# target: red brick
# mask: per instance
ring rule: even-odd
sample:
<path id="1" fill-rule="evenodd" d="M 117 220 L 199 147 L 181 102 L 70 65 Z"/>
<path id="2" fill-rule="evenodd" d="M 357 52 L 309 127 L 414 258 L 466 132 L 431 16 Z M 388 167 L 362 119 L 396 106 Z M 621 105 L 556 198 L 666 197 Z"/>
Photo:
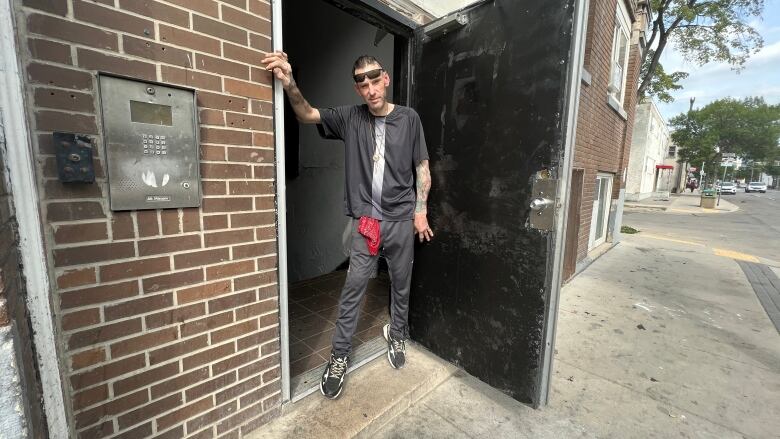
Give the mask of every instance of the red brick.
<path id="1" fill-rule="evenodd" d="M 154 26 L 153 22 L 119 11 L 97 5 L 93 3 L 80 0 L 73 0 L 73 5 L 74 17 L 78 20 L 141 36 L 147 36 L 154 39 Z"/>
<path id="2" fill-rule="evenodd" d="M 241 213 L 231 214 L 231 227 L 235 228 L 240 227 L 258 226 L 275 224 L 276 218 L 276 212 L 270 211 L 272 212 L 263 212 Z M 207 246 L 209 245 L 207 240 Z"/>
<path id="3" fill-rule="evenodd" d="M 236 43 L 243 44 L 247 44 L 247 32 L 243 29 L 227 24 L 222 20 L 217 21 L 212 19 L 197 15 L 193 15 L 192 24 L 193 30 Z"/>
<path id="4" fill-rule="evenodd" d="M 191 52 L 173 47 L 167 44 L 162 44 L 151 41 L 124 35 L 123 38 L 123 48 L 125 53 L 164 63 L 193 68 L 192 64 L 193 60 Z"/>
<path id="5" fill-rule="evenodd" d="M 228 215 L 211 215 L 204 217 L 204 226 L 205 230 L 209 230 L 224 229 L 228 228 Z"/>
<path id="6" fill-rule="evenodd" d="M 206 161 L 226 161 L 226 151 L 224 146 L 212 145 L 201 145 L 201 160 Z"/>
<path id="7" fill-rule="evenodd" d="M 250 80 L 253 82 L 262 84 L 270 86 L 273 84 L 274 79 L 271 72 L 261 68 L 252 67 L 250 70 Z"/>
<path id="8" fill-rule="evenodd" d="M 68 338 L 68 348 L 72 350 L 104 342 L 136 333 L 142 331 L 141 319 L 130 320 L 104 325 L 90 329 L 71 334 Z"/>
<path id="9" fill-rule="evenodd" d="M 151 394 L 153 399 L 156 399 L 160 397 L 207 380 L 209 377 L 209 367 L 204 367 L 193 371 L 173 378 L 151 387 Z"/>
<path id="10" fill-rule="evenodd" d="M 278 338 L 278 328 L 270 328 L 255 333 L 237 340 L 237 348 L 240 350 L 246 349 L 255 346 L 263 344 L 276 338 Z"/>
<path id="11" fill-rule="evenodd" d="M 275 167 L 268 165 L 262 165 L 258 166 L 254 166 L 253 173 L 253 177 L 257 179 L 273 179 L 276 175 L 276 171 Z"/>
<path id="12" fill-rule="evenodd" d="M 220 435 L 225 433 L 243 424 L 251 419 L 260 415 L 262 410 L 262 408 L 260 404 L 246 408 L 243 408 L 231 417 L 221 420 L 217 425 L 217 433 Z"/>
<path id="13" fill-rule="evenodd" d="M 228 112 L 226 115 L 226 123 L 228 127 L 250 130 L 270 131 L 273 130 L 273 120 L 270 118 L 239 113 Z M 243 151 L 247 155 L 237 156 L 244 158 L 253 158 L 257 156 L 262 152 L 265 152 L 270 160 L 260 160 L 254 159 L 253 162 L 264 162 L 273 163 L 273 150 L 260 151 L 255 149 L 230 148 L 235 153 L 241 154 Z M 251 145 L 251 141 L 247 143 Z M 228 158 L 232 161 L 234 159 Z"/>
<path id="14" fill-rule="evenodd" d="M 74 91 L 69 91 L 50 88 L 36 88 L 34 98 L 35 106 L 61 110 L 90 113 L 94 113 L 95 111 L 93 95 Z"/>
<path id="15" fill-rule="evenodd" d="M 232 323 L 233 319 L 232 312 L 226 312 L 219 314 L 213 315 L 197 320 L 182 324 L 180 327 L 181 336 L 186 337 L 210 330 Z"/>
<path id="16" fill-rule="evenodd" d="M 113 437 L 112 439 L 133 439 L 150 437 L 152 434 L 152 427 L 151 422 L 144 424 L 126 431 L 118 435 Z"/>
<path id="17" fill-rule="evenodd" d="M 252 171 L 250 166 L 237 164 L 225 164 L 203 163 L 201 165 L 201 177 L 211 179 L 242 179 L 251 178 Z"/>
<path id="18" fill-rule="evenodd" d="M 51 65 L 32 63 L 27 68 L 28 77 L 32 83 L 40 84 L 78 90 L 91 90 L 93 87 L 93 77 L 89 74 L 85 72 Z"/>
<path id="19" fill-rule="evenodd" d="M 174 255 L 174 264 L 177 270 L 184 268 L 187 268 L 212 264 L 222 262 L 229 259 L 229 251 L 226 247 L 221 249 L 212 249 L 201 251 Z"/>
<path id="20" fill-rule="evenodd" d="M 253 209 L 253 198 L 203 198 L 202 207 L 204 213 L 224 212 L 243 211 L 249 211 Z"/>
<path id="21" fill-rule="evenodd" d="M 165 209 L 160 211 L 160 221 L 162 229 L 162 233 L 165 235 L 169 235 L 176 234 L 180 233 L 179 214 L 178 210 L 169 209 Z"/>
<path id="22" fill-rule="evenodd" d="M 266 35 L 271 35 L 271 25 L 270 21 L 239 10 L 222 6 L 222 20 L 229 23 L 234 24 L 242 28 Z"/>
<path id="23" fill-rule="evenodd" d="M 227 400 L 233 399 L 241 395 L 246 394 L 245 396 L 240 399 L 241 407 L 247 407 L 269 395 L 276 390 L 273 386 L 262 387 L 262 379 L 259 375 L 242 382 L 231 388 L 228 388 L 217 394 L 215 399 L 219 402 L 223 402 Z M 254 388 L 254 392 L 248 393 L 252 391 Z"/>
<path id="24" fill-rule="evenodd" d="M 201 12 L 201 13 L 215 17 L 219 17 L 218 6 L 215 0 L 168 0 L 169 3 L 175 4 L 184 7 L 193 11 Z"/>
<path id="25" fill-rule="evenodd" d="M 253 240 L 253 234 L 251 229 L 244 229 L 242 230 L 232 230 L 221 232 L 212 232 L 204 235 L 205 243 L 207 247 L 222 246 L 239 243 L 242 243 Z M 234 223 L 232 226 L 235 227 Z"/>
<path id="26" fill-rule="evenodd" d="M 147 391 L 141 391 L 119 398 L 113 399 L 92 409 L 80 413 L 75 416 L 76 426 L 78 428 L 91 425 L 101 420 L 138 406 L 148 402 Z"/>
<path id="27" fill-rule="evenodd" d="M 222 375 L 210 380 L 202 382 L 198 385 L 186 390 L 185 393 L 187 401 L 191 401 L 199 398 L 205 395 L 212 393 L 233 383 L 236 381 L 236 372 L 228 374 Z"/>
<path id="28" fill-rule="evenodd" d="M 274 196 L 264 196 L 262 197 L 255 197 L 255 210 L 275 210 L 276 206 L 276 201 Z"/>
<path id="29" fill-rule="evenodd" d="M 100 311 L 97 307 L 65 314 L 62 317 L 62 329 L 67 331 L 97 324 L 101 322 L 100 315 Z"/>
<path id="30" fill-rule="evenodd" d="M 95 348 L 72 355 L 70 359 L 71 367 L 73 371 L 80 369 L 100 363 L 104 361 L 106 357 L 106 353 L 103 347 Z"/>
<path id="31" fill-rule="evenodd" d="M 164 365 L 156 367 L 115 382 L 111 385 L 114 391 L 114 395 L 120 395 L 149 385 L 149 384 L 169 378 L 179 373 L 179 366 L 178 362 L 173 362 Z"/>
<path id="32" fill-rule="evenodd" d="M 166 238 L 152 239 L 138 241 L 139 256 L 147 256 L 157 254 L 183 251 L 195 249 L 201 247 L 201 238 L 197 235 L 186 235 Z"/>
<path id="33" fill-rule="evenodd" d="M 244 79 L 250 79 L 249 66 L 219 58 L 198 53 L 195 55 L 196 63 L 196 67 L 198 70 Z"/>
<path id="34" fill-rule="evenodd" d="M 225 91 L 231 94 L 241 96 L 266 100 L 271 100 L 273 95 L 273 91 L 271 87 L 244 81 L 237 80 L 229 78 L 225 78 L 224 83 L 224 87 Z"/>
<path id="35" fill-rule="evenodd" d="M 260 65 L 260 61 L 265 57 L 265 53 L 248 48 L 244 45 L 238 45 L 225 42 L 223 46 L 224 47 L 224 51 L 223 55 L 227 58 L 243 63 L 248 64 L 251 66 Z"/>
<path id="36" fill-rule="evenodd" d="M 116 305 L 106 306 L 104 311 L 106 321 L 129 317 L 173 306 L 173 301 L 172 294 L 160 294 L 129 301 Z"/>
<path id="37" fill-rule="evenodd" d="M 247 111 L 248 104 L 248 100 L 240 97 L 200 91 L 197 94 L 197 102 L 199 107 L 206 108 L 212 108 L 216 109 L 243 112 Z"/>
<path id="38" fill-rule="evenodd" d="M 70 21 L 55 17 L 37 14 L 29 14 L 27 22 L 27 31 L 34 34 L 38 34 L 53 38 L 81 44 L 96 48 L 114 51 L 118 50 L 118 39 L 115 33 L 106 31 L 90 26 Z"/>
<path id="39" fill-rule="evenodd" d="M 116 284 L 104 284 L 94 287 L 68 292 L 60 293 L 60 306 L 64 309 L 88 305 L 97 304 L 134 296 L 138 295 L 138 284 L 135 280 Z"/>
<path id="40" fill-rule="evenodd" d="M 218 375 L 237 368 L 258 358 L 258 349 L 251 349 L 214 364 L 211 367 L 212 371 L 212 375 Z"/>
<path id="41" fill-rule="evenodd" d="M 48 12 L 59 15 L 64 16 L 67 14 L 67 0 L 23 0 L 22 4 L 27 7 Z"/>
<path id="42" fill-rule="evenodd" d="M 125 262 L 101 266 L 100 271 L 101 282 L 108 282 L 123 279 L 143 276 L 156 273 L 165 272 L 170 270 L 170 258 L 166 256 L 165 257 L 147 258 Z"/>
<path id="43" fill-rule="evenodd" d="M 113 421 L 108 421 L 78 432 L 79 439 L 101 439 L 108 436 L 114 434 Z"/>
<path id="44" fill-rule="evenodd" d="M 164 24 L 160 24 L 160 41 L 166 43 L 184 47 L 198 51 L 205 52 L 219 56 L 221 55 L 221 45 L 219 40 L 186 30 L 168 26 Z"/>
<path id="45" fill-rule="evenodd" d="M 54 258 L 55 266 L 61 267 L 117 259 L 129 258 L 135 256 L 135 250 L 132 242 L 120 242 L 116 243 L 99 244 L 58 249 L 54 250 Z"/>
<path id="46" fill-rule="evenodd" d="M 112 212 L 112 219 L 111 227 L 112 231 L 112 237 L 114 240 L 127 239 L 131 239 L 135 237 L 134 222 L 132 215 L 128 212 Z"/>
<path id="47" fill-rule="evenodd" d="M 146 405 L 138 409 L 118 417 L 118 424 L 120 429 L 129 427 L 135 424 L 153 417 L 158 414 L 180 406 L 183 402 L 181 394 L 175 394 L 170 396 Z M 146 436 L 137 436 L 141 438 Z"/>
<path id="48" fill-rule="evenodd" d="M 212 283 L 189 288 L 176 291 L 177 297 L 177 303 L 180 305 L 187 303 L 221 295 L 230 292 L 230 280 L 224 280 Z"/>
<path id="49" fill-rule="evenodd" d="M 79 66 L 87 69 L 135 77 L 139 79 L 152 81 L 156 80 L 156 69 L 155 65 L 147 62 L 109 55 L 99 52 L 82 48 L 77 49 Z"/>
<path id="50" fill-rule="evenodd" d="M 58 288 L 65 289 L 96 283 L 96 269 L 91 267 L 89 268 L 67 270 L 57 276 L 57 284 Z"/>
<path id="51" fill-rule="evenodd" d="M 72 59 L 70 51 L 70 46 L 67 44 L 42 39 L 28 38 L 28 48 L 33 59 L 64 64 L 72 64 Z"/>
<path id="52" fill-rule="evenodd" d="M 107 381 L 133 371 L 143 368 L 146 364 L 144 355 L 138 355 L 109 363 L 105 364 L 85 372 L 74 375 L 70 378 L 72 387 L 77 390 L 83 388 L 99 383 Z"/>
<path id="53" fill-rule="evenodd" d="M 270 4 L 264 1 L 256 0 L 248 0 L 248 8 L 250 12 L 261 17 L 271 20 L 271 8 Z"/>
<path id="54" fill-rule="evenodd" d="M 169 6 L 153 0 L 120 0 L 119 3 L 120 8 L 130 11 L 158 20 L 184 27 L 189 27 L 189 13 L 184 10 Z"/>
<path id="55" fill-rule="evenodd" d="M 222 91 L 222 84 L 221 79 L 217 76 L 192 70 L 178 68 L 162 64 L 161 68 L 162 80 L 167 83 L 179 84 L 188 87 L 218 91 Z M 202 92 L 198 91 L 199 96 Z"/>
<path id="56" fill-rule="evenodd" d="M 282 368 L 278 367 L 273 369 L 262 374 L 263 382 L 265 384 L 275 381 L 281 377 L 281 369 Z"/>
<path id="57" fill-rule="evenodd" d="M 250 33 L 250 47 L 266 52 L 270 52 L 272 49 L 272 43 L 269 37 L 267 36 L 254 33 Z"/>
<path id="58" fill-rule="evenodd" d="M 147 329 L 151 329 L 178 323 L 198 317 L 206 314 L 205 305 L 201 303 L 188 306 L 178 306 L 174 309 L 150 315 L 145 317 Z"/>
<path id="59" fill-rule="evenodd" d="M 200 212 L 198 208 L 183 208 L 182 211 L 182 229 L 184 233 L 199 231 L 201 230 L 200 219 Z"/>
<path id="60" fill-rule="evenodd" d="M 146 350 L 152 347 L 171 342 L 177 339 L 177 328 L 173 327 L 153 332 L 147 332 L 140 336 L 118 342 L 111 345 L 111 354 L 112 358 L 116 358 L 137 352 Z"/>
<path id="61" fill-rule="evenodd" d="M 157 423 L 158 429 L 165 429 L 179 422 L 181 422 L 212 408 L 213 406 L 212 398 L 206 398 L 186 406 L 178 410 L 172 412 L 157 419 Z"/>
<path id="62" fill-rule="evenodd" d="M 272 148 L 275 146 L 274 139 L 273 135 L 266 133 L 259 133 L 255 132 L 253 135 L 253 145 L 263 147 Z"/>
<path id="63" fill-rule="evenodd" d="M 256 115 L 260 115 L 268 117 L 273 117 L 273 106 L 271 102 L 256 100 L 252 99 L 250 103 L 251 105 L 251 113 Z M 273 142 L 273 139 L 270 140 Z"/>
<path id="64" fill-rule="evenodd" d="M 228 309 L 232 309 L 245 304 L 250 303 L 256 300 L 256 292 L 254 290 L 219 298 L 209 301 L 208 305 L 210 314 Z"/>
<path id="65" fill-rule="evenodd" d="M 182 272 L 174 272 L 174 273 L 147 278 L 143 280 L 143 289 L 145 293 L 165 290 L 189 285 L 203 281 L 203 272 L 200 268 Z"/>
<path id="66" fill-rule="evenodd" d="M 63 183 L 57 180 L 44 180 L 44 195 L 46 199 L 68 199 L 91 198 L 102 198 L 101 188 L 97 185 L 93 184 L 85 184 L 87 185 Z M 73 126 L 84 123 L 89 124 L 94 122 L 94 116 L 72 115 L 60 119 L 58 115 L 65 114 L 57 111 L 37 111 L 38 128 L 50 127 L 54 124 L 61 124 L 65 126 L 71 121 L 75 120 Z M 77 120 L 70 116 L 77 116 Z"/>
<path id="67" fill-rule="evenodd" d="M 63 244 L 99 240 L 103 240 L 108 238 L 106 222 L 100 222 L 98 223 L 85 223 L 79 224 L 54 226 L 55 230 L 54 234 L 55 240 L 58 244 Z"/>
<path id="68" fill-rule="evenodd" d="M 253 319 L 215 331 L 211 332 L 211 343 L 214 344 L 241 336 L 256 330 L 258 327 L 257 321 Z"/>
<path id="69" fill-rule="evenodd" d="M 274 298 L 261 301 L 235 310 L 236 318 L 238 320 L 242 320 L 251 317 L 278 311 L 278 301 Z"/>
<path id="70" fill-rule="evenodd" d="M 241 274 L 245 274 L 254 271 L 255 267 L 254 261 L 251 260 L 245 261 L 232 262 L 225 264 L 208 267 L 206 269 L 206 279 L 209 280 L 220 279 L 228 277 L 233 277 Z"/>
<path id="71" fill-rule="evenodd" d="M 255 195 L 266 194 L 270 195 L 275 193 L 275 187 L 273 182 L 263 181 L 253 181 L 229 181 L 229 191 L 230 195 Z"/>
<path id="72" fill-rule="evenodd" d="M 275 156 L 274 151 L 269 149 L 250 148 L 228 147 L 228 160 L 232 162 L 266 163 L 273 164 Z M 230 120 L 231 115 L 235 115 L 238 113 L 228 113 L 228 120 Z M 267 120 L 264 118 L 258 118 L 260 119 Z M 270 125 L 267 129 L 271 129 Z M 250 128 L 254 130 L 258 128 Z M 267 187 L 269 183 L 265 183 Z M 269 126 L 271 123 L 269 120 Z"/>
<path id="73" fill-rule="evenodd" d="M 265 227 L 260 227 L 256 229 L 256 239 L 261 240 L 276 239 L 277 235 L 276 234 L 276 230 L 275 226 L 269 226 Z"/>
<path id="74" fill-rule="evenodd" d="M 103 385 L 80 392 L 74 394 L 72 399 L 73 403 L 73 409 L 77 411 L 97 403 L 105 400 L 109 398 L 108 386 L 104 383 Z"/>
<path id="75" fill-rule="evenodd" d="M 203 335 L 187 339 L 177 343 L 152 351 L 149 354 L 150 364 L 153 365 L 161 363 L 205 347 L 208 345 L 208 337 L 204 333 Z"/>
<path id="76" fill-rule="evenodd" d="M 261 271 L 273 269 L 278 269 L 278 264 L 277 266 L 278 261 L 276 256 L 268 256 L 270 257 L 257 258 L 257 270 Z"/>
<path id="77" fill-rule="evenodd" d="M 224 126 L 225 122 L 224 113 L 219 110 L 215 110 L 205 109 L 200 111 L 199 117 L 201 125 L 211 125 Z"/>
<path id="78" fill-rule="evenodd" d="M 37 130 L 75 132 L 89 134 L 97 134 L 96 118 L 92 115 L 74 114 L 70 113 L 50 110 L 39 110 L 35 112 L 36 124 Z"/>
<path id="79" fill-rule="evenodd" d="M 144 210 L 136 212 L 138 228 L 139 237 L 146 237 L 158 235 L 159 233 L 158 211 L 154 210 Z"/>
<path id="80" fill-rule="evenodd" d="M 187 423 L 187 431 L 197 431 L 205 427 L 229 416 L 237 411 L 237 403 L 233 401 L 231 402 L 190 420 Z"/>
<path id="81" fill-rule="evenodd" d="M 214 361 L 233 354 L 236 353 L 232 342 L 187 357 L 182 360 L 183 368 L 185 371 Z"/>

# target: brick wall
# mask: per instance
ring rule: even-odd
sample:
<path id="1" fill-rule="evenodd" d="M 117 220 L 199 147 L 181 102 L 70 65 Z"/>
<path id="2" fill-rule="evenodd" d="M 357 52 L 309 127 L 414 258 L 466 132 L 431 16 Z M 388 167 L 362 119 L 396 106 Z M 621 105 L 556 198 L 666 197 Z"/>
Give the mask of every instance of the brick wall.
<path id="1" fill-rule="evenodd" d="M 15 0 L 25 71 L 47 248 L 49 252 L 54 301 L 70 421 L 76 437 L 240 437 L 278 415 L 281 402 L 273 146 L 271 77 L 256 66 L 264 50 L 270 50 L 270 3 L 259 0 Z M 109 211 L 98 110 L 96 75 L 97 70 L 196 88 L 200 123 L 203 203 L 201 208 L 116 212 Z M 97 177 L 96 184 L 61 184 L 57 179 L 51 131 L 79 132 L 94 136 Z"/>
<path id="2" fill-rule="evenodd" d="M 592 76 L 591 85 L 583 85 L 581 90 L 573 167 L 585 170 L 577 245 L 577 260 L 582 260 L 587 254 L 597 172 L 614 173 L 613 188 L 613 198 L 617 198 L 619 190 L 623 187 L 622 176 L 623 170 L 627 165 L 631 131 L 636 103 L 635 91 L 638 75 L 639 45 L 631 45 L 627 77 L 626 95 L 623 106 L 628 116 L 627 120 L 620 115 L 607 102 L 613 37 L 617 2 L 623 0 L 592 0 L 590 4 L 584 58 L 584 67 Z"/>

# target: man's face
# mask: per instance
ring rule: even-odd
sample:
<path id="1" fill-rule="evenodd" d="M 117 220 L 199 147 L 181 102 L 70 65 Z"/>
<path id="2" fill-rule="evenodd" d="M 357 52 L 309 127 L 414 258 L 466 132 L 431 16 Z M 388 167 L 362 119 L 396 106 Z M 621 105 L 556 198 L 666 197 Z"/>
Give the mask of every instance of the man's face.
<path id="1" fill-rule="evenodd" d="M 390 83 L 389 75 L 383 70 L 380 75 L 373 79 L 366 76 L 363 81 L 355 84 L 355 88 L 357 92 L 366 102 L 370 109 L 376 110 L 380 110 L 386 105 L 386 90 Z M 354 71 L 355 75 L 371 72 L 383 68 L 376 63 L 372 63 Z"/>

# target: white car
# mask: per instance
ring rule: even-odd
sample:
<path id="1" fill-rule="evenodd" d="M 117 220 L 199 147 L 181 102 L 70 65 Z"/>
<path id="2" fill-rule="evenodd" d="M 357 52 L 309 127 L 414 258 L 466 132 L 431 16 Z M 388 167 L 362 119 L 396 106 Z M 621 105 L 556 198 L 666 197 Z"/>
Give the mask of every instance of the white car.
<path id="1" fill-rule="evenodd" d="M 721 184 L 716 186 L 716 190 L 721 193 L 724 194 L 733 194 L 735 195 L 737 191 L 737 187 L 735 183 L 733 182 L 722 182 Z"/>
<path id="2" fill-rule="evenodd" d="M 753 192 L 757 192 L 766 193 L 767 189 L 767 184 L 764 182 L 756 181 L 758 182 L 751 182 L 745 187 L 745 191 L 746 193 Z"/>

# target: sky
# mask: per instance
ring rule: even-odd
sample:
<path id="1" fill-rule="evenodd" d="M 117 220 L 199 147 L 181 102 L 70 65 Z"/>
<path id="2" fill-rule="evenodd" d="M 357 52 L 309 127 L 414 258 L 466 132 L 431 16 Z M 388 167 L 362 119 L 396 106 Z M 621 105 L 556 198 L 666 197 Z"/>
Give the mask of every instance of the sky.
<path id="1" fill-rule="evenodd" d="M 710 102 L 725 97 L 742 98 L 752 96 L 762 96 L 770 104 L 780 104 L 780 0 L 766 0 L 766 6 L 761 20 L 753 20 L 752 25 L 764 37 L 764 47 L 757 53 L 752 55 L 740 72 L 735 72 L 727 63 L 710 63 L 700 67 L 683 59 L 673 47 L 668 46 L 661 57 L 661 63 L 667 73 L 678 71 L 686 71 L 691 75 L 680 83 L 684 88 L 673 93 L 675 101 L 669 104 L 657 102 L 661 113 L 667 121 L 672 117 L 688 110 L 690 97 L 696 97 L 694 108 L 700 108 Z"/>

